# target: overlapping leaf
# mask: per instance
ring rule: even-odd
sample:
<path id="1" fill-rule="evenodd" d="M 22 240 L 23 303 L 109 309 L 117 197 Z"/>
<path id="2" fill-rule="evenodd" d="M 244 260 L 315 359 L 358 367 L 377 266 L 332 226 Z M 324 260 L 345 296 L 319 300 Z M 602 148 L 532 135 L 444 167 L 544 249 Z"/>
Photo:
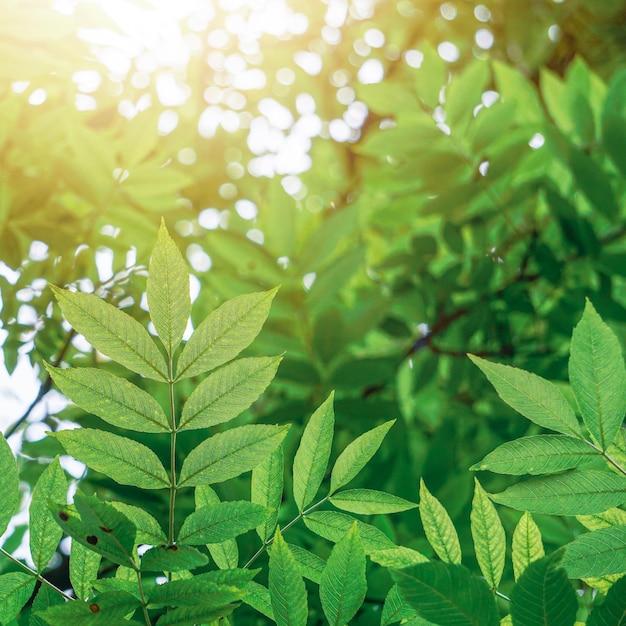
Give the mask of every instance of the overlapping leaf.
<path id="1" fill-rule="evenodd" d="M 515 581 L 519 578 L 528 565 L 544 556 L 544 551 L 542 539 L 540 531 L 529 512 L 525 512 L 520 519 L 514 531 L 512 543 L 512 558 Z"/>
<path id="2" fill-rule="evenodd" d="M 587 622 L 587 626 L 626 626 L 626 575 L 615 582 L 609 590 L 603 604 L 593 610 Z"/>
<path id="3" fill-rule="evenodd" d="M 13 572 L 0 575 L 0 622 L 5 623 L 10 623 L 19 613 L 23 607 L 30 598 L 35 588 L 36 581 L 35 577 L 23 572 Z"/>
<path id="4" fill-rule="evenodd" d="M 0 482 L 0 502 L 2 502 L 0 509 L 0 533 L 4 533 L 17 507 L 19 499 L 19 476 L 15 458 L 4 436 L 0 434 L 0 474 L 3 478 Z"/>
<path id="5" fill-rule="evenodd" d="M 268 512 L 266 519 L 256 530 L 259 536 L 264 543 L 274 534 L 278 519 L 278 510 L 282 501 L 283 491 L 284 454 L 280 445 L 263 462 L 255 467 L 252 472 L 251 491 L 251 501 L 266 508 Z"/>
<path id="6" fill-rule="evenodd" d="M 329 498 L 330 502 L 339 509 L 354 513 L 367 515 L 372 514 L 387 514 L 400 512 L 416 508 L 417 504 L 411 502 L 399 497 L 385 492 L 368 489 L 355 489 L 353 490 L 346 490 L 338 492 Z"/>
<path id="7" fill-rule="evenodd" d="M 626 572 L 626 526 L 622 525 L 601 529 L 580 535 L 572 542 L 566 546 L 562 564 L 571 578 L 582 578 L 599 577 L 614 574 L 621 574 Z"/>
<path id="8" fill-rule="evenodd" d="M 92 594 L 93 585 L 97 578 L 102 555 L 89 549 L 77 540 L 72 539 L 70 554 L 69 571 L 70 581 L 74 590 L 75 597 L 80 600 L 84 600 Z"/>
<path id="9" fill-rule="evenodd" d="M 150 549 L 144 553 L 141 559 L 141 570 L 152 572 L 182 572 L 194 569 L 207 564 L 209 560 L 207 556 L 194 547 L 187 545 L 171 545 L 167 546 L 157 546 Z"/>

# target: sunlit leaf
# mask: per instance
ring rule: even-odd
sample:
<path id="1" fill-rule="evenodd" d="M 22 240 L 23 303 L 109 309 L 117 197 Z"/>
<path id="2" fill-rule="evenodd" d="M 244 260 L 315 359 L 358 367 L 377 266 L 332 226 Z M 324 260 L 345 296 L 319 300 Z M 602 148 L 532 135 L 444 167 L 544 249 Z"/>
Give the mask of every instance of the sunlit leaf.
<path id="1" fill-rule="evenodd" d="M 360 514 L 384 514 L 395 513 L 412 509 L 419 505 L 394 495 L 379 491 L 367 489 L 355 489 L 353 490 L 346 490 L 338 492 L 329 498 L 330 502 L 339 509 L 350 512 Z"/>
<path id="2" fill-rule="evenodd" d="M 69 563 L 69 575 L 75 597 L 80 600 L 84 600 L 91 595 L 94 582 L 96 581 L 101 560 L 101 555 L 89 549 L 77 540 L 72 539 Z"/>
<path id="3" fill-rule="evenodd" d="M 274 616 L 271 602 L 271 598 L 269 590 L 258 583 L 254 581 L 250 581 L 243 587 L 248 593 L 243 597 L 243 602 L 247 604 L 269 619 L 274 620 Z"/>
<path id="4" fill-rule="evenodd" d="M 13 572 L 0 575 L 0 622 L 4 623 L 8 623 L 16 617 L 26 603 L 30 598 L 35 588 L 36 581 L 35 577 L 23 572 Z"/>
<path id="5" fill-rule="evenodd" d="M 606 528 L 618 525 L 626 525 L 626 511 L 618 508 L 611 508 L 593 515 L 578 515 L 577 520 L 589 530 L 598 530 L 602 528 Z"/>
<path id="6" fill-rule="evenodd" d="M 203 605 L 207 608 L 217 608 L 240 600 L 247 594 L 243 589 L 233 585 L 220 584 L 213 582 L 211 575 L 197 574 L 192 578 L 184 580 L 175 580 L 155 587 L 149 596 L 148 603 L 151 608 L 160 608 L 166 606 L 178 607 Z"/>
<path id="7" fill-rule="evenodd" d="M 0 483 L 0 502 L 2 502 L 2 507 L 0 507 L 0 532 L 4 533 L 17 507 L 19 499 L 19 476 L 15 458 L 12 451 L 4 437 L 0 433 L 0 473 L 4 479 Z"/>
<path id="8" fill-rule="evenodd" d="M 278 446 L 266 459 L 252 470 L 251 491 L 251 501 L 264 507 L 268 512 L 265 521 L 255 529 L 263 542 L 267 541 L 274 533 L 278 520 L 278 510 L 282 502 L 283 490 L 284 454 L 281 446 Z"/>
<path id="9" fill-rule="evenodd" d="M 578 578 L 599 577 L 612 574 L 621 574 L 626 572 L 626 526 L 621 525 L 593 531 L 581 535 L 566 546 L 562 564 L 571 578 Z"/>
<path id="10" fill-rule="evenodd" d="M 136 539 L 135 540 L 137 544 L 150 544 L 148 545 L 162 544 L 167 542 L 167 538 L 158 521 L 150 514 L 142 508 L 122 502 L 114 501 L 109 504 L 126 516 L 134 525 L 137 529 Z"/>
<path id="11" fill-rule="evenodd" d="M 321 577 L 322 574 L 326 565 L 326 561 L 319 556 L 295 544 L 287 544 L 298 565 L 299 571 L 302 576 L 318 584 L 320 583 Z"/>
<path id="12" fill-rule="evenodd" d="M 525 512 L 520 519 L 514 531 L 512 543 L 512 560 L 515 580 L 518 580 L 523 572 L 529 564 L 543 557 L 545 553 L 540 531 L 529 512 Z"/>

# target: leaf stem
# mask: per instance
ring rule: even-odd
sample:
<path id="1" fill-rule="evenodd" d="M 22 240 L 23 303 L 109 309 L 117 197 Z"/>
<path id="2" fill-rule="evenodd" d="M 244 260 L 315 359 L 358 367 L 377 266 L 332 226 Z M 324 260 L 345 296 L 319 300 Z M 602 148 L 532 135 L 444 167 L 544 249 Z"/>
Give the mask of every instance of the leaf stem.
<path id="1" fill-rule="evenodd" d="M 59 594 L 65 599 L 69 601 L 74 601 L 75 599 L 63 591 L 27 565 L 19 560 L 2 548 L 0 546 L 0 553 L 2 554 L 33 576 L 42 583 L 46 585 Z"/>
<path id="2" fill-rule="evenodd" d="M 169 507 L 168 540 L 171 546 L 174 542 L 175 512 L 175 503 L 177 487 L 176 466 L 176 448 L 177 428 L 175 410 L 174 390 L 173 369 L 173 363 L 171 355 L 168 362 L 169 378 L 170 419 L 171 433 L 170 458 L 171 479 L 170 490 Z"/>
<path id="3" fill-rule="evenodd" d="M 146 626 L 153 626 L 150 619 L 147 608 L 147 603 L 143 587 L 142 579 L 140 570 L 136 570 L 137 578 L 138 588 L 140 596 L 142 609 Z"/>
<path id="4" fill-rule="evenodd" d="M 494 590 L 494 594 L 498 597 L 509 602 L 512 600 L 506 595 L 497 590 Z"/>
<path id="5" fill-rule="evenodd" d="M 330 495 L 330 494 L 300 513 L 280 530 L 283 534 L 290 528 L 307 515 L 327 501 Z M 274 541 L 274 536 L 265 541 L 253 556 L 248 561 L 243 567 L 243 569 L 249 568 L 256 560 Z"/>

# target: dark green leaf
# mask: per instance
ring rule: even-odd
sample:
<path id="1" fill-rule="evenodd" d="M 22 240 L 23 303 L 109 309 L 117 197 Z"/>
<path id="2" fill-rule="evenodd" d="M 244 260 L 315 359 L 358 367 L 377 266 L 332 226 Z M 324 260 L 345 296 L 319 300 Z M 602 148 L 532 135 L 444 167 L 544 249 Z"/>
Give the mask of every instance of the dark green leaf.
<path id="1" fill-rule="evenodd" d="M 266 520 L 255 529 L 263 542 L 267 541 L 274 533 L 278 520 L 278 510 L 282 502 L 283 490 L 284 454 L 281 446 L 278 446 L 270 456 L 252 470 L 251 493 L 251 501 L 266 508 L 268 512 Z"/>
<path id="2" fill-rule="evenodd" d="M 615 582 L 609 590 L 603 604 L 593 610 L 587 622 L 587 626 L 626 626 L 626 577 L 622 577 Z"/>
<path id="3" fill-rule="evenodd" d="M 211 572 L 207 574 L 197 574 L 191 579 L 175 580 L 155 587 L 149 595 L 148 602 L 151 608 L 160 608 L 166 606 L 179 607 L 204 605 L 205 608 L 217 608 L 240 600 L 247 594 L 243 589 L 232 585 L 218 584 L 212 581 Z"/>
<path id="4" fill-rule="evenodd" d="M 64 600 L 61 595 L 46 584 L 41 584 L 32 604 L 30 618 L 28 622 L 29 626 L 46 626 L 46 622 L 42 618 L 37 615 L 37 613 L 45 611 L 49 607 L 63 604 Z"/>
<path id="5" fill-rule="evenodd" d="M 566 546 L 562 564 L 571 578 L 584 578 L 599 577 L 614 574 L 621 574 L 626 572 L 626 526 L 621 525 L 593 531 L 581 535 Z"/>
<path id="6" fill-rule="evenodd" d="M 19 476 L 15 458 L 12 451 L 3 435 L 0 434 L 0 475 L 4 478 L 0 483 L 0 502 L 2 502 L 2 507 L 0 507 L 0 533 L 4 533 L 17 507 L 19 499 Z"/>
<path id="7" fill-rule="evenodd" d="M 141 559 L 141 570 L 153 572 L 172 572 L 190 570 L 205 565 L 209 560 L 207 556 L 191 546 L 183 546 L 174 545 L 170 546 L 159 546 L 152 548 L 144 553 Z"/>

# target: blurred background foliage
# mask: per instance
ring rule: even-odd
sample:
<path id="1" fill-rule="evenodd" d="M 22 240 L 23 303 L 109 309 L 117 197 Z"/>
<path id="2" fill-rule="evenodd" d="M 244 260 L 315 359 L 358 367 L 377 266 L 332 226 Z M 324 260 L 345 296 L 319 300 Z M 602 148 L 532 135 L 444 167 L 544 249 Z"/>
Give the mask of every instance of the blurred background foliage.
<path id="1" fill-rule="evenodd" d="M 68 330 L 45 282 L 93 291 L 145 321 L 145 269 L 162 215 L 191 265 L 195 321 L 228 297 L 281 285 L 269 322 L 251 352 L 286 355 L 269 392 L 238 421 L 293 422 L 289 446 L 294 447 L 305 418 L 335 388 L 339 450 L 357 435 L 387 419 L 399 418 L 384 447 L 359 482 L 415 500 L 420 476 L 449 509 L 471 559 L 468 515 L 473 479 L 466 469 L 498 444 L 536 430 L 501 402 L 464 354 L 470 352 L 525 368 L 556 381 L 566 381 L 568 341 L 587 296 L 622 338 L 626 329 L 626 69 L 626 0 L 454 0 L 197 1 L 118 0 L 105 2 L 0 0 L 0 289 L 2 298 L 3 392 L 37 401 L 36 409 L 3 414 L 3 428 L 20 457 L 26 482 L 34 481 L 57 448 L 41 436 L 65 421 L 94 425 L 98 419 L 55 399 L 41 361 L 115 368 Z M 372 520 L 402 544 L 427 551 L 417 512 Z M 560 545 L 576 534 L 575 521 L 539 519 L 546 544 Z M 110 498 L 133 500 L 138 494 L 94 474 L 85 479 Z M 390 582 L 382 576 L 370 586 L 371 614 L 364 610 L 359 623 L 369 623 Z M 246 479 L 223 486 L 222 497 L 246 497 Z M 294 528 L 292 540 L 323 553 L 329 549 Z M 4 547 L 17 550 L 25 530 L 18 520 Z M 13 371 L 31 369 L 40 379 L 26 390 Z M 501 489 L 506 478 L 484 476 L 486 489 Z M 501 510 L 510 527 L 516 520 L 511 510 Z M 197 380 L 179 389 L 183 401 Z M 142 381 L 158 399 L 163 390 Z M 60 559 L 55 575 L 66 576 Z M 168 506 L 155 495 L 154 508 Z"/>

